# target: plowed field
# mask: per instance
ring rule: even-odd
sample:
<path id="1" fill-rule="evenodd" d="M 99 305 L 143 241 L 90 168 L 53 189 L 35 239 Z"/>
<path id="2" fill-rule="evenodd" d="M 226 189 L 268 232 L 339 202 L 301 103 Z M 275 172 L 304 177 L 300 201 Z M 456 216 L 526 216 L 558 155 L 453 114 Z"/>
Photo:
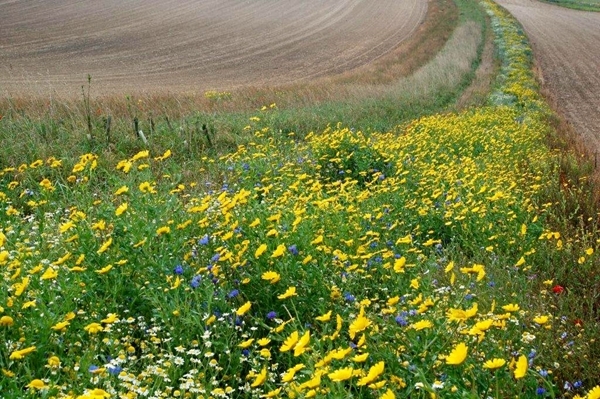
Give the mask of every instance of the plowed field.
<path id="1" fill-rule="evenodd" d="M 348 70 L 372 61 L 392 50 L 416 30 L 426 14 L 428 2 L 421 0 L 128 0 L 65 0 L 43 1 L 0 0 L 0 94 L 11 93 L 47 94 L 51 91 L 77 95 L 91 74 L 95 92 L 116 93 L 160 91 L 200 92 L 210 89 L 222 90 L 245 86 L 260 86 L 304 81 Z"/>
<path id="2" fill-rule="evenodd" d="M 499 0 L 498 3 L 503 6 L 515 16 L 523 26 L 532 43 L 535 56 L 542 73 L 544 84 L 554 98 L 559 109 L 578 134 L 583 138 L 590 151 L 600 154 L 600 13 L 577 11 L 531 0 Z"/>

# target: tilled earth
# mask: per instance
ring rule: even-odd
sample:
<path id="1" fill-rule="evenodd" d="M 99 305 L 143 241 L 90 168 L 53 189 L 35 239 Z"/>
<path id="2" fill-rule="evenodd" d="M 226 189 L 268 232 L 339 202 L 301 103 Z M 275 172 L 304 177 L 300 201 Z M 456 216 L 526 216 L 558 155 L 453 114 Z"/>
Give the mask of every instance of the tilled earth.
<path id="1" fill-rule="evenodd" d="M 414 33 L 426 15 L 428 2 L 421 0 L 263 0 L 70 0 L 36 1 L 0 0 L 0 95 L 23 94 L 37 94 L 46 96 L 50 93 L 80 95 L 89 73 L 95 93 L 110 94 L 163 91 L 188 93 L 300 82 L 349 70 L 374 60 L 389 52 Z"/>
<path id="2" fill-rule="evenodd" d="M 600 13 L 577 11 L 532 0 L 498 0 L 499 4 L 506 8 L 522 24 L 533 46 L 534 54 L 542 73 L 543 83 L 554 99 L 559 110 L 585 143 L 589 151 L 600 155 Z"/>

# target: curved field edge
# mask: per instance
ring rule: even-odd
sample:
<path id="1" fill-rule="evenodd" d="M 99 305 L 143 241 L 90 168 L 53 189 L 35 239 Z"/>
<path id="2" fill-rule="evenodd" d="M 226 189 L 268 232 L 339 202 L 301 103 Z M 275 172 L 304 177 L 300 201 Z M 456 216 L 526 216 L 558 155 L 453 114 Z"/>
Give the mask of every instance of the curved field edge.
<path id="1" fill-rule="evenodd" d="M 268 124 L 275 107 L 267 107 L 247 121 L 253 140 L 218 159 L 206 158 L 204 168 L 216 170 L 210 180 L 202 181 L 203 170 L 186 171 L 200 177 L 193 184 L 171 152 L 142 151 L 103 169 L 103 154 L 85 154 L 75 161 L 51 158 L 4 169 L 0 181 L 3 203 L 0 266 L 7 289 L 0 292 L 2 334 L 7 350 L 0 355 L 2 393 L 22 397 L 109 397 L 147 395 L 242 397 L 397 397 L 558 396 L 563 389 L 596 398 L 600 387 L 593 387 L 595 375 L 587 374 L 599 357 L 595 351 L 594 299 L 578 294 L 584 284 L 595 285 L 596 255 L 590 235 L 553 230 L 553 216 L 559 215 L 563 191 L 578 189 L 568 180 L 557 187 L 559 167 L 556 155 L 545 146 L 551 114 L 538 93 L 526 39 L 506 13 L 488 2 L 502 68 L 488 106 L 457 113 L 424 117 L 395 132 L 367 134 L 340 126 L 299 139 L 282 136 Z M 567 268 L 576 262 L 577 274 Z"/>
<path id="2" fill-rule="evenodd" d="M 278 111 L 270 116 L 271 126 L 284 134 L 295 132 L 302 135 L 342 120 L 360 130 L 386 130 L 423 114 L 434 113 L 452 105 L 474 78 L 474 72 L 480 62 L 486 23 L 479 8 L 467 2 L 458 1 L 461 17 L 458 23 L 456 9 L 443 2 L 432 2 L 430 8 L 434 15 L 426 20 L 424 29 L 389 59 L 384 59 L 363 71 L 341 77 L 335 82 L 322 82 L 311 86 L 236 93 L 206 93 L 204 105 L 196 103 L 198 99 L 180 98 L 127 98 L 127 102 L 109 103 L 93 97 L 93 80 L 89 96 L 88 87 L 80 104 L 48 101 L 43 104 L 32 100 L 5 99 L 2 135 L 7 138 L 17 136 L 23 140 L 6 140 L 5 155 L 1 157 L 0 164 L 16 163 L 20 160 L 65 156 L 86 151 L 120 153 L 127 153 L 143 147 L 143 143 L 136 137 L 138 130 L 143 130 L 150 146 L 157 151 L 169 149 L 188 162 L 208 153 L 231 150 L 238 144 L 247 142 L 246 121 L 255 112 L 243 109 L 250 104 L 254 110 L 257 104 L 277 104 Z M 239 98 L 247 95 L 248 105 L 243 105 Z M 203 132 L 203 125 L 210 133 L 210 139 Z"/>
<path id="3" fill-rule="evenodd" d="M 599 12 L 600 10 L 600 2 L 596 0 L 588 1 L 590 0 L 539 0 L 546 3 L 551 4 L 582 11 L 586 11 Z"/>

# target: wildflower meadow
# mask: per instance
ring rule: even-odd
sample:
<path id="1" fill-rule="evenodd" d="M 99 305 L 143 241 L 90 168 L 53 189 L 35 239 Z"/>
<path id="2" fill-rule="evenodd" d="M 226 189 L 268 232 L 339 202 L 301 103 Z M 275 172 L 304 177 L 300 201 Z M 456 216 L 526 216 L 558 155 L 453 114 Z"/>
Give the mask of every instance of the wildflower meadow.
<path id="1" fill-rule="evenodd" d="M 281 134 L 269 127 L 269 117 L 278 111 L 276 104 L 267 105 L 248 121 L 249 143 L 223 155 L 202 157 L 202 169 L 188 171 L 171 148 L 144 148 L 116 161 L 100 153 L 79 154 L 73 158 L 36 160 L 0 170 L 0 338 L 0 396 L 7 398 L 438 398 L 572 397 L 600 399 L 600 382 L 575 376 L 579 357 L 589 359 L 590 344 L 584 328 L 560 303 L 569 293 L 565 276 L 553 274 L 550 264 L 575 253 L 579 269 L 593 266 L 595 241 L 584 235 L 570 237 L 554 229 L 550 221 L 557 203 L 547 198 L 559 175 L 557 154 L 547 146 L 549 108 L 541 98 L 531 71 L 530 47 L 513 19 L 493 3 L 486 1 L 501 66 L 487 106 L 425 117 L 389 132 L 360 132 L 341 123 L 319 132 Z"/>

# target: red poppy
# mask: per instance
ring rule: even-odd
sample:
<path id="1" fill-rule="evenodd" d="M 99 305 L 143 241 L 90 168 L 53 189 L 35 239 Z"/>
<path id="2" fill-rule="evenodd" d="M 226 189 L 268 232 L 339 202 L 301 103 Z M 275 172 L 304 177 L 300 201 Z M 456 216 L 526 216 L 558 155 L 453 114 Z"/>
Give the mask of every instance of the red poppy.
<path id="1" fill-rule="evenodd" d="M 583 327 L 583 320 L 579 319 L 575 319 L 574 321 L 574 325 L 577 327 Z"/>
<path id="2" fill-rule="evenodd" d="M 558 294 L 560 294 L 564 292 L 565 288 L 559 285 L 555 285 L 552 289 L 553 293 Z"/>

